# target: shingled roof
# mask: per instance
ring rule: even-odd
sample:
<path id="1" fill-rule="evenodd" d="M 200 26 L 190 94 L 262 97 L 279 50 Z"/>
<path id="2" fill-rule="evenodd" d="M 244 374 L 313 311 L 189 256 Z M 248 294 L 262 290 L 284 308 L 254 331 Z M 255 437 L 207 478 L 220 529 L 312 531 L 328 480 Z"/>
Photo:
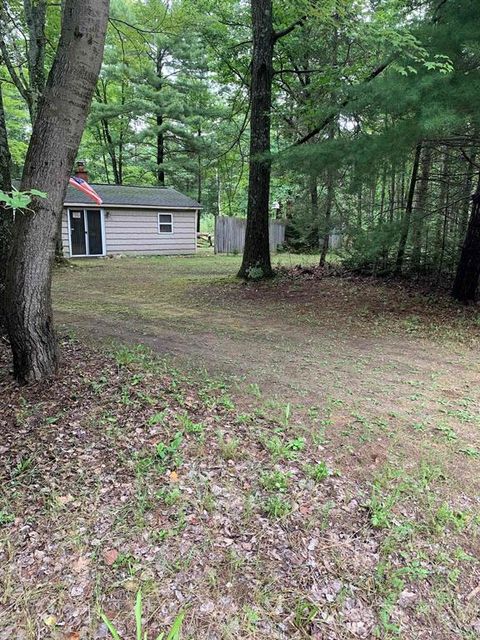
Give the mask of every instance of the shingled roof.
<path id="1" fill-rule="evenodd" d="M 146 207 L 199 209 L 202 206 L 191 198 L 182 194 L 174 189 L 168 188 L 103 184 L 90 184 L 103 200 L 103 206 L 130 206 L 135 208 Z M 67 189 L 65 204 L 69 205 L 84 204 L 93 205 L 92 201 L 85 195 L 81 192 L 69 186 Z"/>

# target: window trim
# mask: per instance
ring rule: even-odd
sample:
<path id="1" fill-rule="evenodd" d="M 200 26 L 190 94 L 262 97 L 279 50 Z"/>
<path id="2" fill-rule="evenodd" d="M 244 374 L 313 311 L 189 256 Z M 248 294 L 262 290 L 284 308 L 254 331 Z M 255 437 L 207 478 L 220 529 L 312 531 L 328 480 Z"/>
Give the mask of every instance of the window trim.
<path id="1" fill-rule="evenodd" d="M 165 212 L 158 212 L 157 215 L 157 233 L 160 235 L 169 234 L 173 234 L 174 232 L 174 222 L 173 213 Z M 166 222 L 160 222 L 160 216 L 168 216 L 166 215 L 170 216 L 170 223 Z M 160 226 L 163 225 L 167 225 L 169 224 L 170 226 L 170 231 L 161 231 Z"/>

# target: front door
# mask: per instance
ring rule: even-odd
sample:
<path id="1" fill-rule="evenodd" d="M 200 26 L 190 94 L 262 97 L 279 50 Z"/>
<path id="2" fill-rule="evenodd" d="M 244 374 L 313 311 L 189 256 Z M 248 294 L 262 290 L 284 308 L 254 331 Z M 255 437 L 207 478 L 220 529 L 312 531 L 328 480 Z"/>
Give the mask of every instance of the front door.
<path id="1" fill-rule="evenodd" d="M 102 226 L 102 212 L 99 210 L 69 210 L 70 221 L 71 251 L 71 256 L 100 256 L 104 254 Z"/>
<path id="2" fill-rule="evenodd" d="M 82 256 L 87 255 L 86 238 L 87 233 L 85 225 L 85 218 L 83 210 L 70 210 L 70 223 L 71 245 L 71 256 Z"/>
<path id="3" fill-rule="evenodd" d="M 103 255 L 102 223 L 101 225 L 101 212 L 98 210 L 86 210 L 87 221 L 88 253 L 93 256 Z"/>

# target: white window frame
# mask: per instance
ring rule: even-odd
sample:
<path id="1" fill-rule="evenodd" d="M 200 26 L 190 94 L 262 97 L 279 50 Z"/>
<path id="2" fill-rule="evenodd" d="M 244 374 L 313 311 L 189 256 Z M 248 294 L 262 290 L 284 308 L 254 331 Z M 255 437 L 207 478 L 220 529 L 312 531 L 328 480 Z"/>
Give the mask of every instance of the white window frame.
<path id="1" fill-rule="evenodd" d="M 67 227 L 68 231 L 69 253 L 71 258 L 85 258 L 104 257 L 107 255 L 105 225 L 105 209 L 97 209 L 94 207 L 80 208 L 82 207 L 72 207 L 67 209 Z M 87 210 L 100 211 L 101 227 L 103 254 L 90 254 L 90 252 L 88 233 L 86 235 L 86 254 L 73 255 L 72 250 L 71 228 L 70 213 L 72 211 L 83 211 L 84 225 L 86 230 L 88 230 L 87 219 Z"/>
<path id="2" fill-rule="evenodd" d="M 159 235 L 170 235 L 174 233 L 174 220 L 173 213 L 167 212 L 158 212 L 157 217 L 157 231 Z M 161 223 L 162 225 L 169 224 L 171 228 L 170 231 L 161 231 L 160 229 Z M 170 216 L 170 223 L 164 222 L 160 222 L 160 216 L 168 216 L 166 215 Z"/>

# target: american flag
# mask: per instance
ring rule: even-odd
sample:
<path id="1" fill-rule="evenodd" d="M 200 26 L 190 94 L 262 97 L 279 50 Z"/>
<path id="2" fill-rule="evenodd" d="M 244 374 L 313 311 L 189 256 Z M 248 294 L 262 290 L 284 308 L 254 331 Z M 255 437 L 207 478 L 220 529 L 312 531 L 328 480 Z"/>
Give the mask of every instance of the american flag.
<path id="1" fill-rule="evenodd" d="M 99 205 L 101 205 L 103 202 L 99 195 L 96 192 L 86 181 L 81 178 L 77 177 L 70 177 L 69 183 L 71 186 L 85 194 L 88 197 Z"/>

